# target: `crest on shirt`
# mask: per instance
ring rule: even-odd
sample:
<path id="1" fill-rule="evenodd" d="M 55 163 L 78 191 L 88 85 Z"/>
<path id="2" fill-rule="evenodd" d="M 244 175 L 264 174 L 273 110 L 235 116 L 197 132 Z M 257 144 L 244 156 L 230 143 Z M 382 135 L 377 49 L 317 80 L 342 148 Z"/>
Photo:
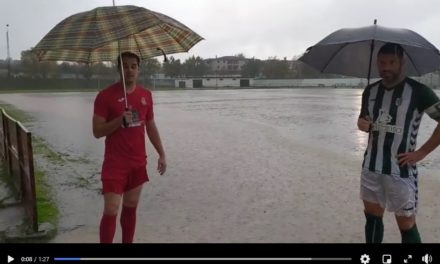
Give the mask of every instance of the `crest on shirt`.
<path id="1" fill-rule="evenodd" d="M 380 109 L 379 114 L 379 115 L 378 119 L 377 119 L 379 123 L 386 124 L 390 123 L 392 119 L 392 116 L 387 113 L 387 112 L 382 109 Z"/>
<path id="2" fill-rule="evenodd" d="M 403 132 L 403 128 L 395 125 L 391 125 L 392 119 L 393 119 L 391 115 L 386 111 L 382 109 L 379 110 L 379 115 L 375 123 L 373 123 L 372 130 L 375 131 L 380 131 L 390 133 L 398 134 L 402 134 Z"/>
<path id="3" fill-rule="evenodd" d="M 125 98 L 124 100 L 124 97 L 122 97 L 116 100 L 119 102 L 124 102 Z"/>
<path id="4" fill-rule="evenodd" d="M 141 100 L 141 104 L 144 106 L 148 105 L 147 104 L 145 97 L 142 97 Z"/>

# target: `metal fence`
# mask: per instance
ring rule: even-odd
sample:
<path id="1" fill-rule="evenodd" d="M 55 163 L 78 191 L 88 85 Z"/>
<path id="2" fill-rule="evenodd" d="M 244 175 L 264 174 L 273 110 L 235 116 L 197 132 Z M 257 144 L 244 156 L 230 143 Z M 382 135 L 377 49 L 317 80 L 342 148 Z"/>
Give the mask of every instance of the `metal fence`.
<path id="1" fill-rule="evenodd" d="M 11 117 L 1 108 L 0 118 L 1 122 L 0 131 L 0 157 L 6 164 L 8 174 L 11 178 L 14 186 L 19 195 L 19 196 L 24 207 L 28 218 L 29 218 L 32 231 L 37 232 L 38 230 L 38 220 L 35 183 L 34 168 L 32 144 L 32 138 L 31 134 L 22 124 Z"/>

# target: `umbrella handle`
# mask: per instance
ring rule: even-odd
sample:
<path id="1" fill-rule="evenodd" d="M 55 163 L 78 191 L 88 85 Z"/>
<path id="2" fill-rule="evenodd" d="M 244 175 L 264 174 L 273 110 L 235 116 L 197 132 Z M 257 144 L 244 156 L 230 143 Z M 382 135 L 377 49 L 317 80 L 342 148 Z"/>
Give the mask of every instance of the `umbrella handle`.
<path id="1" fill-rule="evenodd" d="M 123 127 L 126 128 L 128 127 L 128 123 L 125 117 L 125 114 L 123 117 L 123 121 L 122 119 L 123 123 Z M 125 110 L 128 111 L 128 109 Z"/>
<path id="2" fill-rule="evenodd" d="M 127 128 L 128 126 L 128 122 L 126 120 L 124 116 L 123 121 L 123 128 Z"/>
<path id="3" fill-rule="evenodd" d="M 168 62 L 168 59 L 165 52 L 164 51 L 164 50 L 158 47 L 157 48 L 157 49 L 159 52 L 160 50 L 164 58 L 164 62 Z"/>

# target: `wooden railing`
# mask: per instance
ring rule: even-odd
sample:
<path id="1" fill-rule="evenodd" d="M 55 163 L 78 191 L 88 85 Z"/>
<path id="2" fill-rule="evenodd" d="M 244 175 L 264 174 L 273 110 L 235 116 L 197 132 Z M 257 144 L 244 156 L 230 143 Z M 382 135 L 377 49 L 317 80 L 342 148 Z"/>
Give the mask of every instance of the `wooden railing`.
<path id="1" fill-rule="evenodd" d="M 32 144 L 32 137 L 30 132 L 19 122 L 11 117 L 1 108 L 0 119 L 0 157 L 6 165 L 8 174 L 12 181 L 14 187 L 25 209 L 27 217 L 29 218 L 32 231 L 38 232 L 38 220 L 35 183 L 34 168 Z"/>

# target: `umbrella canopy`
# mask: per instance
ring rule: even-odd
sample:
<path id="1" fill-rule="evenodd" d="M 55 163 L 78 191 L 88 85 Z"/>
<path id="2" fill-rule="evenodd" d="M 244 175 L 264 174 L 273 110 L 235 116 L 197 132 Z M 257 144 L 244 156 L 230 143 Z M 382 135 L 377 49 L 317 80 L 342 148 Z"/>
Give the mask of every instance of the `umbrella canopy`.
<path id="1" fill-rule="evenodd" d="M 173 53 L 186 52 L 203 38 L 181 23 L 165 15 L 138 6 L 109 6 L 107 7 L 99 7 L 89 11 L 75 14 L 65 19 L 55 26 L 32 50 L 40 60 L 69 61 L 90 63 L 104 61 L 114 61 L 120 52 L 129 51 L 137 53 L 143 60 L 160 55 Z"/>
<path id="2" fill-rule="evenodd" d="M 403 47 L 406 59 L 406 73 L 411 76 L 419 76 L 440 69 L 440 54 L 438 49 L 434 45 L 418 34 L 408 29 L 381 27 L 375 24 L 371 26 L 356 28 L 345 28 L 334 32 L 313 46 L 308 48 L 304 55 L 298 59 L 323 73 L 331 73 L 366 78 L 374 78 L 379 77 L 376 65 L 376 59 L 378 51 L 382 45 L 388 42 L 399 44 Z"/>

